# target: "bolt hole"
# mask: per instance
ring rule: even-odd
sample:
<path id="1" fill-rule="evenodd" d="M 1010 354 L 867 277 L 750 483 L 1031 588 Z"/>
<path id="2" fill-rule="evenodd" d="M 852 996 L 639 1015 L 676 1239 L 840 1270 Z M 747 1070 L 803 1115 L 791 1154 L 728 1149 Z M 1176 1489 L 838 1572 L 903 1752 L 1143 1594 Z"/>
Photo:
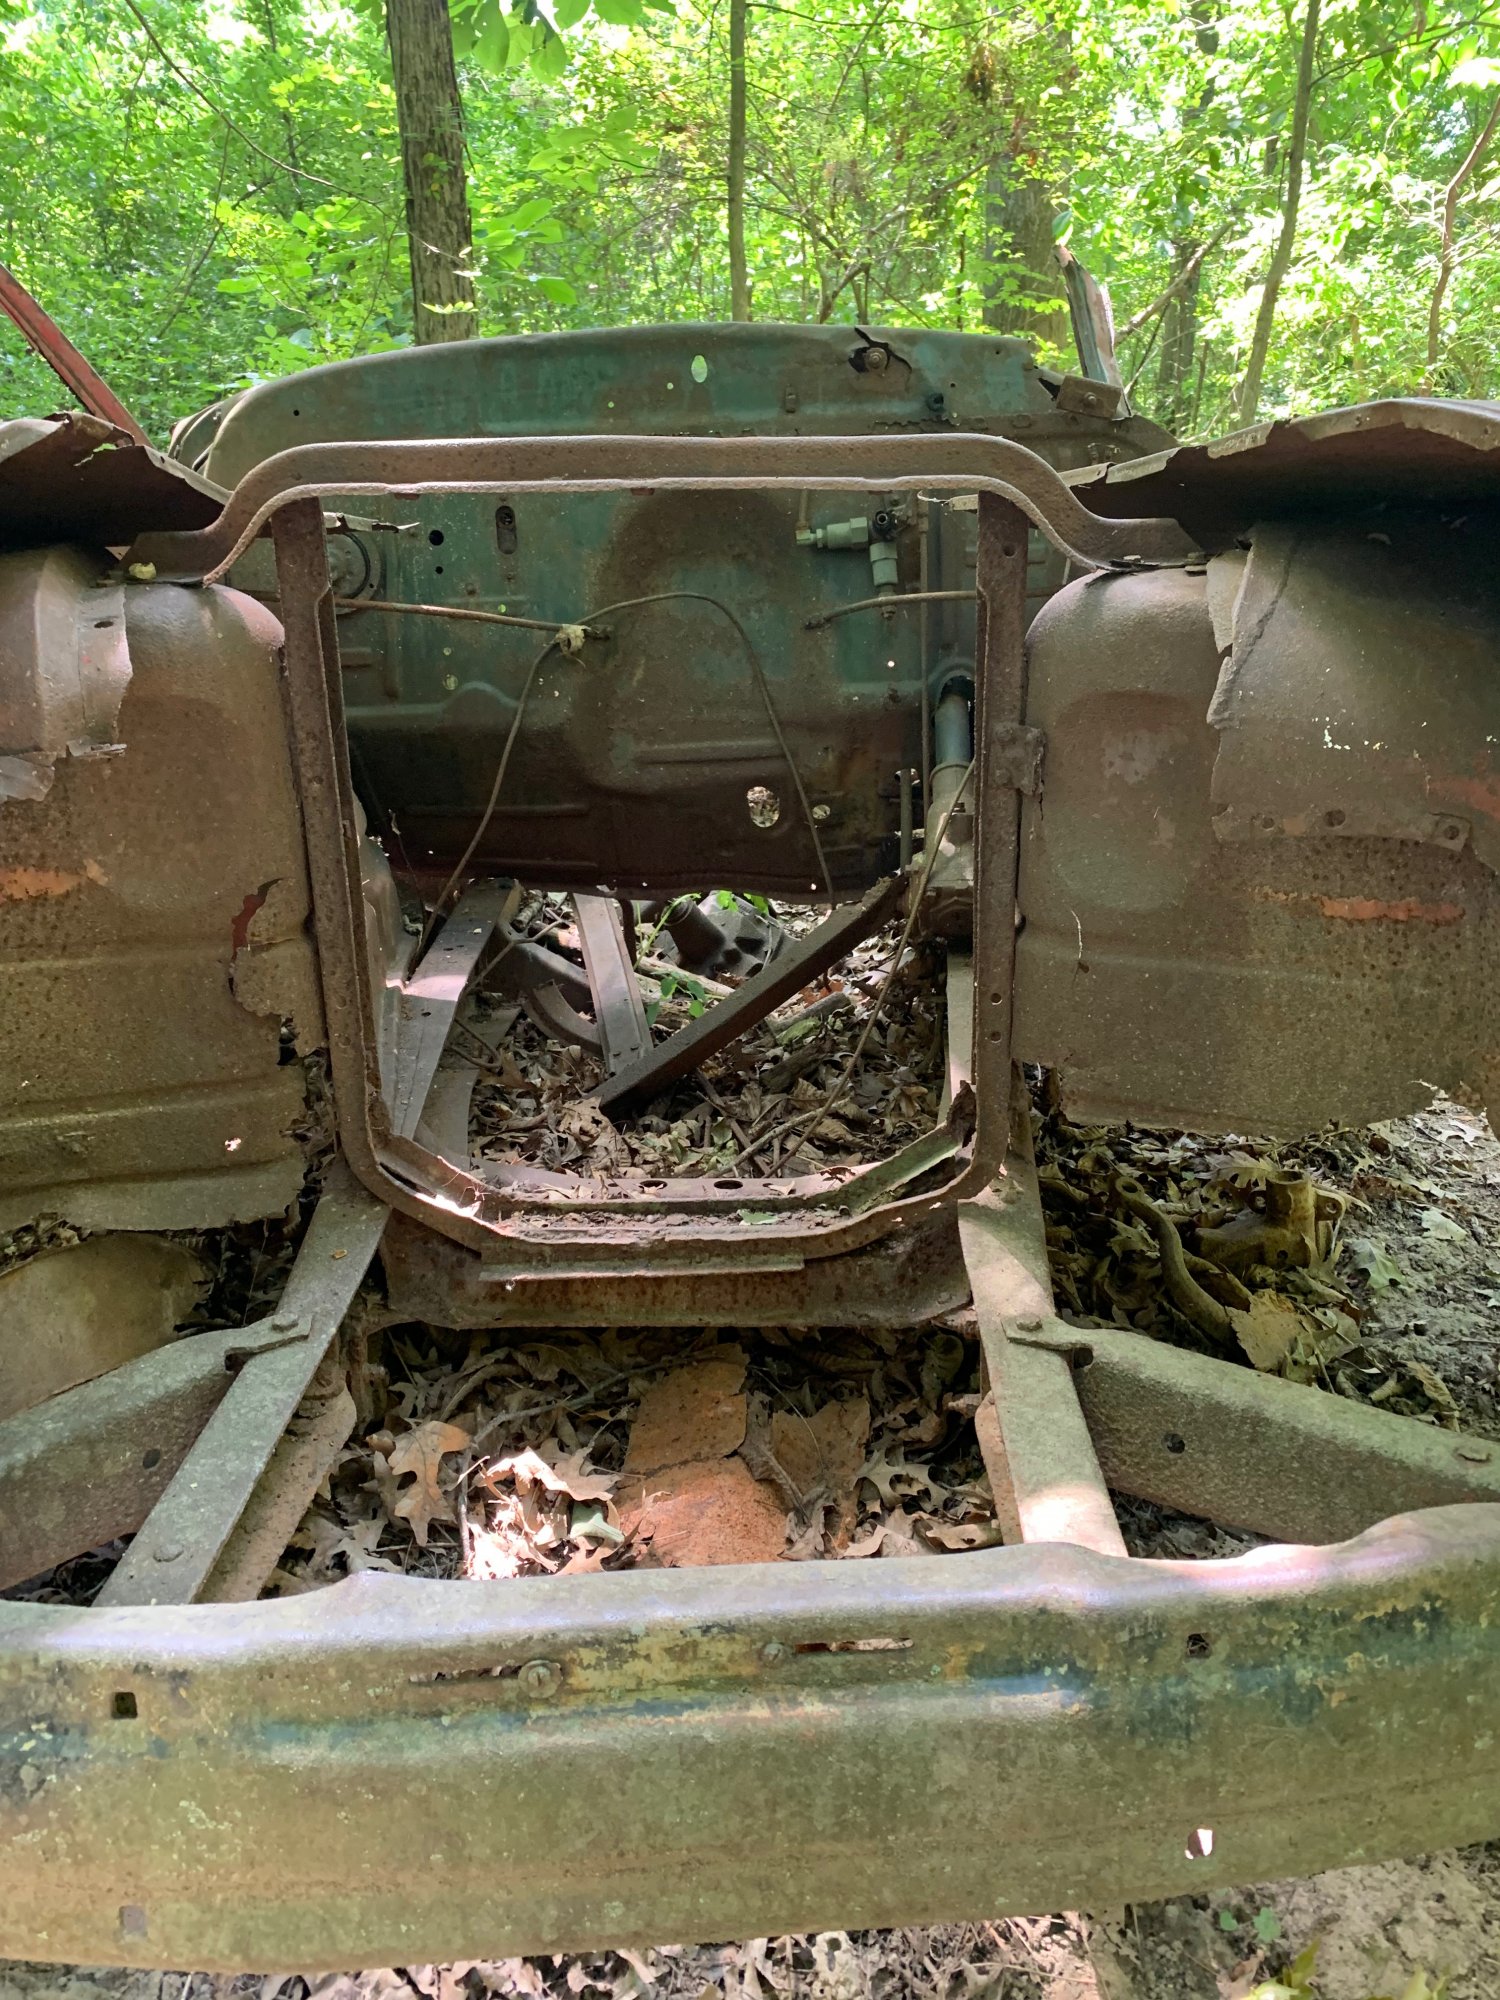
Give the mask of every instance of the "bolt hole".
<path id="1" fill-rule="evenodd" d="M 116 1719 L 135 1719 L 138 1715 L 138 1706 L 135 1694 L 129 1691 L 115 1692 L 112 1698 L 111 1714 Z"/>
<path id="2" fill-rule="evenodd" d="M 144 1453 L 141 1461 L 143 1469 L 151 1470 L 161 1463 L 162 1454 L 159 1448 L 151 1447 Z"/>
<path id="3" fill-rule="evenodd" d="M 704 383 L 708 377 L 709 367 L 707 360 L 702 354 L 698 354 L 693 357 L 690 366 L 690 372 L 693 380 L 700 384 Z"/>
<path id="4" fill-rule="evenodd" d="M 742 1188 L 743 1182 L 737 1179 L 721 1179 L 714 1182 L 715 1188 L 720 1190 L 735 1191 Z"/>
<path id="5" fill-rule="evenodd" d="M 94 629 L 99 630 L 111 629 L 115 621 L 111 618 L 107 618 L 95 621 Z"/>
<path id="6" fill-rule="evenodd" d="M 1198 1828 L 1193 1831 L 1185 1850 L 1188 1859 L 1207 1859 L 1212 1855 L 1214 1844 L 1214 1834 L 1212 1828 Z"/>
<path id="7" fill-rule="evenodd" d="M 1189 1659 L 1200 1660 L 1210 1657 L 1213 1650 L 1212 1642 L 1208 1635 L 1201 1633 L 1190 1633 L 1186 1640 L 1186 1654 Z"/>
<path id="8" fill-rule="evenodd" d="M 1095 1354 L 1093 1349 L 1085 1346 L 1074 1349 L 1071 1356 L 1072 1367 L 1074 1372 L 1080 1372 L 1092 1366 L 1095 1360 Z"/>
<path id="9" fill-rule="evenodd" d="M 1181 1435 L 1174 1433 L 1169 1433 L 1162 1440 L 1165 1450 L 1174 1455 L 1181 1455 L 1187 1450 L 1186 1441 Z"/>
<path id="10" fill-rule="evenodd" d="M 434 566 L 434 574 L 441 576 L 444 572 L 444 567 L 441 563 Z"/>
<path id="11" fill-rule="evenodd" d="M 1334 809 L 1324 813 L 1324 824 L 1330 828 L 1337 828 L 1345 825 L 1346 815 L 1342 809 Z"/>
<path id="12" fill-rule="evenodd" d="M 429 530 L 428 537 L 429 544 L 434 547 L 442 546 L 445 540 L 444 532 L 439 528 Z"/>
<path id="13" fill-rule="evenodd" d="M 750 819 L 755 826 L 764 829 L 774 828 L 781 816 L 781 803 L 777 794 L 765 785 L 754 785 L 747 789 L 746 801 Z"/>
<path id="14" fill-rule="evenodd" d="M 137 1905 L 125 1905 L 120 1907 L 119 1918 L 121 1934 L 126 1937 L 143 1938 L 147 1936 L 147 1919 L 144 1907 Z"/>
<path id="15" fill-rule="evenodd" d="M 1004 544 L 1000 553 L 1007 558 L 1012 558 L 1016 555 L 1017 551 L 1016 547 L 1011 544 Z"/>

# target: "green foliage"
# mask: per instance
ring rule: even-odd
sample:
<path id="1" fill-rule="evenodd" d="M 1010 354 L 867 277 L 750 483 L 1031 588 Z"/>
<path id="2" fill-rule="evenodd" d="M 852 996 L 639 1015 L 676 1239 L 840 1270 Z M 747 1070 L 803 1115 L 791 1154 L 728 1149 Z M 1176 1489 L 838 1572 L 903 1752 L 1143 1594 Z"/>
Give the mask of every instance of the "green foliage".
<path id="1" fill-rule="evenodd" d="M 1064 241 L 1111 290 L 1137 405 L 1198 435 L 1226 424 L 1281 210 L 1302 9 L 1290 0 L 1023 0 L 1004 11 L 960 0 L 750 0 L 747 244 L 755 318 L 955 326 L 1035 324 L 1048 358 L 1064 358 L 1031 262 L 1007 236 L 1008 201 L 1031 187 Z M 256 379 L 409 343 L 412 333 L 399 148 L 381 1 L 0 0 L 0 163 L 28 199 L 8 205 L 1 253 L 159 438 L 188 411 Z M 451 0 L 467 123 L 479 328 L 489 333 L 725 315 L 729 303 L 724 191 L 728 75 L 725 10 L 708 0 Z M 1444 196 L 1500 93 L 1500 32 L 1477 0 L 1325 0 L 1296 252 L 1280 300 L 1262 404 L 1265 415 L 1416 389 L 1478 397 L 1497 393 L 1494 312 L 1500 292 L 1500 140 L 1458 190 L 1434 366 L 1427 366 L 1427 321 L 1441 262 Z M 63 393 L 8 328 L 0 328 L 0 389 L 7 411 L 55 407 Z M 1174 301 L 1147 311 L 1207 244 Z"/>

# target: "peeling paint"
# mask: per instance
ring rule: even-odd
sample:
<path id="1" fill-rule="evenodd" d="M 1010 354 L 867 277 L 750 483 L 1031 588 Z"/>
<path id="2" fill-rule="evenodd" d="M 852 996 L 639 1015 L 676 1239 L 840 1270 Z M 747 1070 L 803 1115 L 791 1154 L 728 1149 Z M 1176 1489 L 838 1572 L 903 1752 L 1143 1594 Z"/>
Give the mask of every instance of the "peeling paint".
<path id="1" fill-rule="evenodd" d="M 1466 915 L 1465 907 L 1449 902 L 1425 903 L 1413 898 L 1390 901 L 1371 897 L 1342 897 L 1284 891 L 1258 885 L 1249 892 L 1254 900 L 1278 904 L 1300 914 L 1317 914 L 1330 919 L 1351 922 L 1419 922 L 1437 925 L 1448 925 L 1462 921 Z"/>
<path id="2" fill-rule="evenodd" d="M 68 895 L 87 881 L 99 886 L 104 886 L 109 878 L 98 861 L 89 858 L 78 871 L 20 866 L 0 869 L 0 902 L 11 901 L 19 902 Z"/>

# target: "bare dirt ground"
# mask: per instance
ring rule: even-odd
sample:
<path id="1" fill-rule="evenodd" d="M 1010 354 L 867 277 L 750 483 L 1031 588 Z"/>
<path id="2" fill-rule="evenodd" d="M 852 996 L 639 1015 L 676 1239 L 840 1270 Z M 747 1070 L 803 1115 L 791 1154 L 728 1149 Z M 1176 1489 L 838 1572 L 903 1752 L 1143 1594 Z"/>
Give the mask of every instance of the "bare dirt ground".
<path id="1" fill-rule="evenodd" d="M 823 1336 L 545 1335 L 503 1349 L 419 1327 L 392 1329 L 364 1387 L 366 1419 L 288 1553 L 272 1588 L 306 1591 L 363 1567 L 491 1577 L 647 1563 L 786 1557 L 848 1560 L 961 1551 L 993 1536 L 991 1508 L 971 1424 L 978 1384 L 974 1331 L 962 1314 L 920 1336 Z M 235 1978 L 0 1964 L 0 2000 L 483 2000 L 488 1994 L 666 2000 L 892 2000 L 1375 2000 L 1496 2000 L 1500 1993 L 1500 1843 L 1128 1909 L 908 1931 L 758 1940 L 715 1946 L 307 1977 Z M 1411 1119 L 1282 1148 L 1038 1125 L 1055 1279 L 1067 1317 L 1193 1339 L 1164 1295 L 1150 1228 L 1120 1208 L 1120 1177 L 1179 1224 L 1254 1205 L 1275 1173 L 1310 1175 L 1333 1241 L 1312 1273 L 1241 1268 L 1249 1288 L 1279 1293 L 1278 1341 L 1260 1363 L 1431 1421 L 1500 1437 L 1500 1147 L 1482 1119 L 1446 1102 Z M 1134 1552 L 1195 1558 L 1236 1553 L 1246 1540 L 1150 1507 L 1120 1505 Z M 93 1556 L 13 1593 L 86 1602 L 108 1568 Z M 717 1135 L 705 1125 L 691 1139 L 710 1148 Z M 926 1048 L 926 1022 L 905 1029 Z"/>

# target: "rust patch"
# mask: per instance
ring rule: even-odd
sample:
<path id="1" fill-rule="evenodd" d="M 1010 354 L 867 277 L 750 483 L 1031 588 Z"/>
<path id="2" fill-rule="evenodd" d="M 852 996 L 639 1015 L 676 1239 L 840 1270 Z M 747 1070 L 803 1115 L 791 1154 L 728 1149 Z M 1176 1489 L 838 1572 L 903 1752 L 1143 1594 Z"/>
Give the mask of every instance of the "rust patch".
<path id="1" fill-rule="evenodd" d="M 1500 775 L 1488 771 L 1472 777 L 1449 775 L 1429 780 L 1429 795 L 1448 804 L 1462 804 L 1489 818 L 1500 820 Z"/>
<path id="2" fill-rule="evenodd" d="M 13 901 L 19 902 L 67 895 L 87 881 L 102 886 L 108 881 L 105 872 L 97 861 L 88 859 L 78 871 L 20 866 L 0 869 L 0 902 Z"/>
<path id="3" fill-rule="evenodd" d="M 1256 886 L 1250 892 L 1254 900 L 1278 904 L 1297 913 L 1350 922 L 1419 922 L 1437 925 L 1448 925 L 1462 921 L 1466 914 L 1465 907 L 1449 902 L 1425 903 L 1413 898 L 1391 901 L 1370 897 L 1341 897 L 1276 890 L 1265 886 Z"/>

